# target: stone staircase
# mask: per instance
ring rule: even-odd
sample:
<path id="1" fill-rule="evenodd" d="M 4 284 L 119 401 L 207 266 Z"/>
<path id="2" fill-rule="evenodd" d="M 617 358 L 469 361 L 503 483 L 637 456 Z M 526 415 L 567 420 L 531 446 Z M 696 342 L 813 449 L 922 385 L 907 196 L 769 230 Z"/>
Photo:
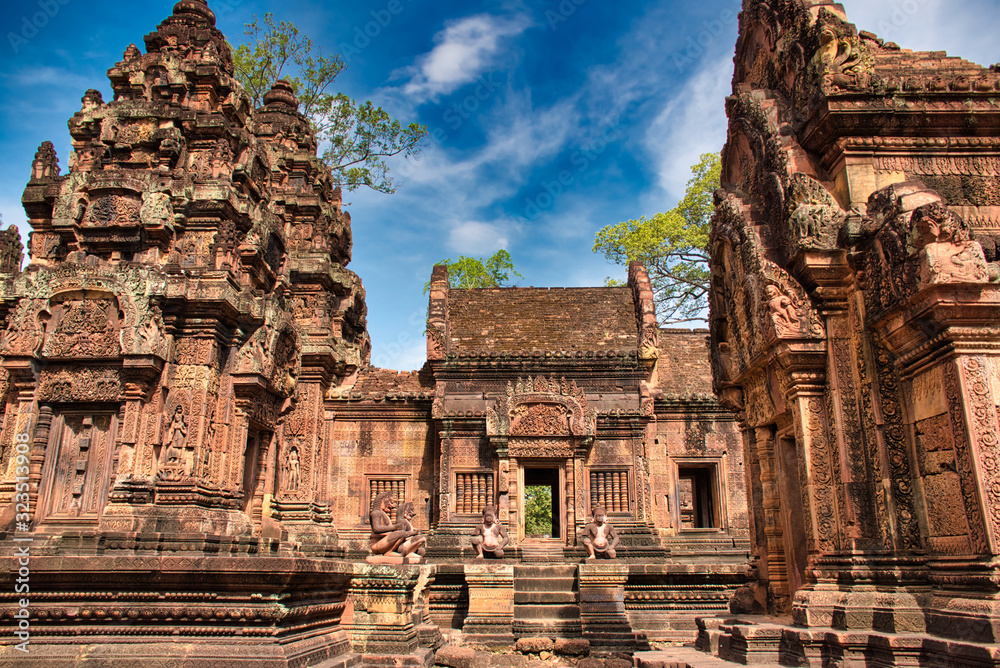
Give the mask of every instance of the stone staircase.
<path id="1" fill-rule="evenodd" d="M 513 633 L 515 637 L 542 636 L 553 638 L 581 637 L 582 633 L 578 595 L 577 565 L 565 565 L 523 564 L 514 566 L 514 610 Z"/>
<path id="2" fill-rule="evenodd" d="M 533 539 L 522 541 L 520 545 L 522 563 L 544 563 L 561 564 L 565 563 L 564 552 L 564 544 L 562 540 L 558 539 Z"/>

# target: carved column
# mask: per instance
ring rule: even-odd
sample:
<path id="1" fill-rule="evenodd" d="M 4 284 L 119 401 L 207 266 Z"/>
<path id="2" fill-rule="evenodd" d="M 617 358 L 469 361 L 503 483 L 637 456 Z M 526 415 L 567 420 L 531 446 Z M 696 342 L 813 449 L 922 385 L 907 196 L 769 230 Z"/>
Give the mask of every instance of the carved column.
<path id="1" fill-rule="evenodd" d="M 839 549 L 841 543 L 835 483 L 836 477 L 831 450 L 830 435 L 835 433 L 826 409 L 825 395 L 821 374 L 793 374 L 792 385 L 788 392 L 795 428 L 797 449 L 800 455 L 800 468 L 805 470 L 803 494 L 808 499 L 807 510 L 807 542 L 810 552 L 831 552 Z"/>
<path id="2" fill-rule="evenodd" d="M 7 358 L 3 364 L 9 373 L 9 381 L 16 394 L 16 415 L 7 417 L 14 420 L 13 440 L 10 446 L 15 454 L 18 435 L 23 434 L 30 438 L 28 442 L 31 448 L 28 476 L 29 488 L 29 505 L 32 523 L 39 515 L 38 503 L 39 489 L 52 416 L 52 409 L 47 406 L 39 406 L 35 394 L 35 385 L 34 362 L 26 358 Z M 15 481 L 24 472 L 11 467 Z"/>
<path id="3" fill-rule="evenodd" d="M 781 518 L 780 514 L 781 508 L 774 457 L 775 453 L 774 429 L 770 426 L 755 429 L 756 443 L 756 453 L 760 468 L 760 479 L 764 520 L 764 535 L 766 542 L 766 553 L 763 566 L 770 594 L 779 610 L 787 609 L 790 593 Z"/>
<path id="4" fill-rule="evenodd" d="M 576 516 L 576 493 L 575 458 L 567 461 L 565 468 L 566 488 L 565 493 L 566 497 L 564 501 L 566 510 L 565 544 L 569 546 L 575 546 L 577 541 Z"/>
<path id="5" fill-rule="evenodd" d="M 957 356 L 948 362 L 945 368 L 945 384 L 948 389 L 953 423 L 956 429 L 955 439 L 957 463 L 971 536 L 971 546 L 974 554 L 996 556 L 1000 553 L 1000 435 L 998 427 L 997 403 L 1000 399 L 996 388 L 999 358 L 993 356 L 966 354 Z"/>
<path id="6" fill-rule="evenodd" d="M 451 482 L 450 470 L 451 438 L 439 437 L 439 443 L 438 464 L 440 469 L 438 489 L 439 493 L 439 502 L 438 506 L 439 512 L 438 524 L 441 525 L 449 524 L 451 517 Z"/>

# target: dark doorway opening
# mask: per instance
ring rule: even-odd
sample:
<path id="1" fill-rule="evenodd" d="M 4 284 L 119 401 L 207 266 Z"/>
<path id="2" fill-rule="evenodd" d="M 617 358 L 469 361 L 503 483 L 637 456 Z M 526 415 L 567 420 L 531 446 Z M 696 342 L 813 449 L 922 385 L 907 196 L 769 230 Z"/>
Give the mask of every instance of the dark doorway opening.
<path id="1" fill-rule="evenodd" d="M 715 493 L 714 469 L 705 467 L 686 467 L 678 469 L 679 497 L 679 504 L 682 529 L 701 529 L 718 528 Z"/>
<path id="2" fill-rule="evenodd" d="M 561 538 L 561 503 L 559 479 L 559 470 L 552 468 L 524 468 L 525 503 L 525 538 L 544 538 L 546 532 L 539 530 L 549 520 L 551 528 L 550 538 Z"/>

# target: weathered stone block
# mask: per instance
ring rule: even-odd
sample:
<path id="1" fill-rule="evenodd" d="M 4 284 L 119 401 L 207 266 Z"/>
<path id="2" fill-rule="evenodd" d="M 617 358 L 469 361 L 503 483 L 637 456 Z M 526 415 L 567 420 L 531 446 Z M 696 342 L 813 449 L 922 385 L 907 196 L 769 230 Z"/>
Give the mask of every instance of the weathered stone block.
<path id="1" fill-rule="evenodd" d="M 479 653 L 470 648 L 451 645 L 447 645 L 436 651 L 434 662 L 436 665 L 451 668 L 474 668 L 478 665 Z"/>
<path id="2" fill-rule="evenodd" d="M 555 641 L 554 646 L 554 650 L 556 654 L 572 656 L 587 656 L 590 651 L 590 643 L 588 639 L 565 638 L 560 638 Z"/>
<path id="3" fill-rule="evenodd" d="M 531 637 L 529 638 L 521 638 L 517 640 L 516 647 L 517 651 L 524 653 L 539 653 L 543 651 L 550 651 L 554 648 L 554 643 L 552 639 L 543 637 Z"/>

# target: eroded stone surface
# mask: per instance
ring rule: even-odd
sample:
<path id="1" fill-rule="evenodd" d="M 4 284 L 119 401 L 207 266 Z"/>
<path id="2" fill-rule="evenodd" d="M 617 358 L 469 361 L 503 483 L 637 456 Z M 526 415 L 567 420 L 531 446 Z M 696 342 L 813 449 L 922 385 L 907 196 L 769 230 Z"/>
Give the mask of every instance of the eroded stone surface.
<path id="1" fill-rule="evenodd" d="M 843 636 L 803 638 L 780 624 L 724 624 L 712 642 L 741 662 L 777 661 L 781 648 L 805 642 L 801 651 L 811 657 L 836 654 L 851 662 L 894 632 L 944 634 L 949 640 L 991 644 L 1000 639 L 1000 617 L 996 616 L 1000 503 L 995 444 L 998 440 L 996 329 L 991 323 L 1000 300 L 995 233 L 1000 205 L 996 184 L 1000 168 L 994 156 L 1000 134 L 1000 116 L 994 104 L 1000 73 L 941 53 L 909 51 L 856 28 L 833 2 L 744 2 L 732 95 L 726 102 L 730 123 L 712 235 L 712 357 L 716 392 L 738 412 L 747 450 L 746 470 L 757 581 L 754 591 L 742 590 L 733 609 L 792 613 L 794 621 L 812 629 L 831 627 Z M 900 641 L 891 660 L 908 661 L 931 646 L 925 637 Z M 950 121 L 952 105 L 962 105 L 976 121 L 963 127 Z"/>

